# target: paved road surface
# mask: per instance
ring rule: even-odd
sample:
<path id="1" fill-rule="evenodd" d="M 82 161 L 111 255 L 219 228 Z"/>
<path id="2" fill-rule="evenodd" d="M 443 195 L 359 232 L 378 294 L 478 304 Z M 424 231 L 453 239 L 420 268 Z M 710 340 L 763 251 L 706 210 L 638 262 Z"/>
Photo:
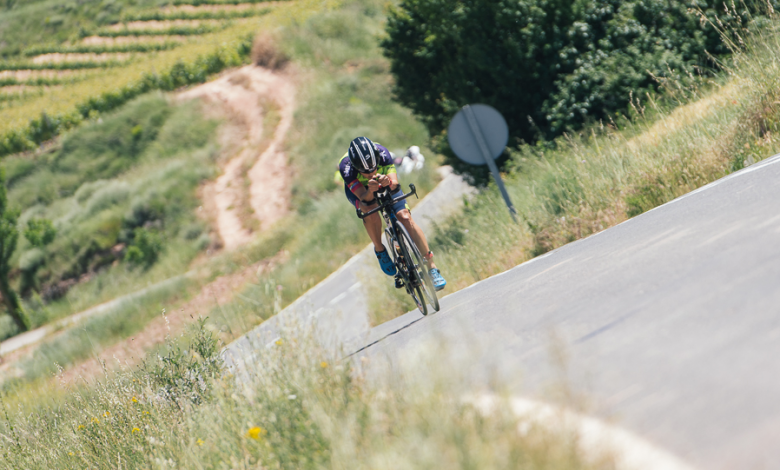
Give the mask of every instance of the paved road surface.
<path id="1" fill-rule="evenodd" d="M 369 346 L 358 355 L 397 358 L 435 339 L 447 338 L 454 353 L 466 351 L 476 355 L 473 383 L 480 383 L 479 371 L 496 369 L 520 394 L 541 399 L 559 375 L 550 357 L 551 331 L 569 355 L 568 384 L 593 399 L 595 416 L 613 420 L 700 469 L 780 469 L 780 157 L 772 157 L 611 229 L 571 244 L 449 296 L 442 300 L 442 312 L 424 319 L 415 311 L 371 330 L 360 342 Z"/>
<path id="2" fill-rule="evenodd" d="M 328 345 L 335 346 L 357 336 L 364 336 L 370 328 L 368 316 L 368 305 L 361 279 L 368 270 L 380 270 L 370 244 L 338 270 L 279 313 L 227 346 L 223 353 L 226 365 L 240 371 L 244 362 L 251 363 L 254 358 L 254 351 L 276 340 L 285 326 L 303 326 L 315 323 L 319 340 Z M 447 171 L 443 180 L 412 209 L 413 218 L 426 232 L 430 232 L 431 220 L 440 220 L 461 207 L 464 196 L 473 190 L 459 177 Z"/>

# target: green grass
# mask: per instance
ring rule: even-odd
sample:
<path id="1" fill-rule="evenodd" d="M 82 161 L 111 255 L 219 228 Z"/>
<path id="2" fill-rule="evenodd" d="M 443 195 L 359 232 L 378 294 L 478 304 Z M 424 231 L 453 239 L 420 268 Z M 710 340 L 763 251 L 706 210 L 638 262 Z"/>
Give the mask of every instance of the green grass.
<path id="1" fill-rule="evenodd" d="M 157 21 L 180 20 L 213 20 L 243 18 L 247 18 L 265 15 L 272 10 L 269 8 L 255 8 L 253 9 L 213 11 L 174 11 L 170 12 L 160 11 L 150 11 L 136 14 L 125 17 L 122 21 Z"/>
<path id="2" fill-rule="evenodd" d="M 113 60 L 99 61 L 67 61 L 42 63 L 24 62 L 8 62 L 0 63 L 0 71 L 36 70 L 70 70 L 93 69 L 102 69 L 126 65 L 128 61 Z"/>
<path id="3" fill-rule="evenodd" d="M 20 55 L 23 50 L 34 45 L 43 44 L 60 43 L 77 38 L 81 32 L 117 22 L 127 10 L 134 11 L 157 6 L 157 2 L 150 0 L 131 1 L 119 0 L 104 0 L 93 2 L 86 2 L 51 0 L 41 1 L 18 1 L 10 0 L 0 5 L 0 31 L 3 31 L 3 40 L 0 44 L 0 57 L 7 59 Z"/>
<path id="4" fill-rule="evenodd" d="M 182 36 L 201 35 L 218 31 L 230 26 L 226 24 L 224 25 L 210 25 L 188 26 L 173 26 L 166 28 L 158 29 L 154 28 L 146 29 L 100 29 L 96 31 L 83 34 L 86 36 L 92 34 L 97 36 L 108 37 L 143 36 Z"/>
<path id="5" fill-rule="evenodd" d="M 161 43 L 137 43 L 110 45 L 85 45 L 81 44 L 71 45 L 60 45 L 36 46 L 28 48 L 23 51 L 23 56 L 34 56 L 43 54 L 56 53 L 66 54 L 67 53 L 93 53 L 97 54 L 110 53 L 147 52 L 160 51 L 172 49 L 180 45 L 178 41 L 169 41 Z"/>
<path id="6" fill-rule="evenodd" d="M 45 218 L 53 221 L 57 230 L 55 241 L 43 248 L 30 247 L 26 240 L 21 241 L 13 262 L 18 263 L 31 251 L 44 250 L 43 263 L 34 267 L 37 289 L 50 303 L 27 302 L 34 327 L 186 271 L 192 258 L 211 243 L 206 226 L 195 214 L 200 203 L 196 194 L 199 184 L 216 176 L 215 122 L 202 118 L 196 102 L 174 106 L 163 94 L 153 93 L 133 101 L 119 111 L 83 126 L 65 137 L 48 151 L 32 156 L 13 156 L 2 161 L 8 180 L 10 203 L 22 210 L 20 225 L 33 218 Z M 122 245 L 131 246 L 136 227 L 145 227 L 162 237 L 164 247 L 158 262 L 148 270 L 122 262 Z M 94 278 L 67 291 L 67 286 L 86 274 Z M 58 289 L 68 293 L 58 301 Z"/>
<path id="7" fill-rule="evenodd" d="M 129 299 L 66 330 L 38 347 L 30 356 L 16 366 L 23 373 L 16 378 L 3 381 L 1 389 L 11 390 L 19 384 L 30 383 L 42 378 L 50 377 L 62 368 L 68 368 L 100 353 L 103 349 L 140 332 L 152 320 L 174 305 L 186 295 L 192 286 L 192 281 L 180 276 L 158 287 L 154 287 L 142 295 Z"/>
<path id="8" fill-rule="evenodd" d="M 0 468 L 112 468 L 120 461 L 128 468 L 169 468 L 380 469 L 571 469 L 605 468 L 608 458 L 588 463 L 579 454 L 576 435 L 549 431 L 526 422 L 527 432 L 517 431 L 522 421 L 513 415 L 506 401 L 500 400 L 492 412 L 479 409 L 458 395 L 457 382 L 438 365 L 439 374 L 428 375 L 423 382 L 409 377 L 385 377 L 381 387 L 367 382 L 367 377 L 346 363 L 334 362 L 306 336 L 287 336 L 271 349 L 260 348 L 257 361 L 245 383 L 221 374 L 217 343 L 203 327 L 189 335 L 190 340 L 178 339 L 139 368 L 112 374 L 90 388 L 72 387 L 63 398 L 42 402 L 28 412 L 12 407 L 18 399 L 2 394 L 0 432 L 6 438 L 0 441 Z"/>

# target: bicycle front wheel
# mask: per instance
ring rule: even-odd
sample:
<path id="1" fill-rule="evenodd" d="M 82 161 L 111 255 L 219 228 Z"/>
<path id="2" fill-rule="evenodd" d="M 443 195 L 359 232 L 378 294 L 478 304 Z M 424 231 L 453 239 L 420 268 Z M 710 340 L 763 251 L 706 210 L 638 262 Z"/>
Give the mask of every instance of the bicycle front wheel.
<path id="1" fill-rule="evenodd" d="M 428 310 L 427 304 L 431 305 L 434 312 L 438 312 L 440 308 L 439 303 L 427 265 L 418 248 L 411 238 L 407 230 L 402 224 L 398 223 L 396 227 L 400 247 L 403 252 L 408 274 L 412 283 L 409 290 L 422 314 L 427 316 Z"/>

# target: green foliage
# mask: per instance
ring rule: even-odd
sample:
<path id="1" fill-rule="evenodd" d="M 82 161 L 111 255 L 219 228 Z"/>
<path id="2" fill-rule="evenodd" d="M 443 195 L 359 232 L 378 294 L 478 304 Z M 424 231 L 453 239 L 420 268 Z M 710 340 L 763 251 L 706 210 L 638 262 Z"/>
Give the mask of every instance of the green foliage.
<path id="1" fill-rule="evenodd" d="M 106 44 L 80 44 L 64 46 L 62 45 L 39 45 L 28 48 L 23 51 L 23 55 L 28 56 L 33 56 L 51 53 L 93 53 L 97 54 L 108 53 L 120 53 L 149 52 L 173 49 L 180 44 L 176 41 L 167 41 L 159 43 L 139 43 L 117 44 L 108 45 Z"/>
<path id="2" fill-rule="evenodd" d="M 2 163 L 9 175 L 10 200 L 24 210 L 22 221 L 30 235 L 19 258 L 21 291 L 26 298 L 37 291 L 48 303 L 64 295 L 73 284 L 84 275 L 95 276 L 98 271 L 116 263 L 110 276 L 100 275 L 96 286 L 87 289 L 95 302 L 106 296 L 125 293 L 139 282 L 140 277 L 157 280 L 181 273 L 192 256 L 209 244 L 207 234 L 202 238 L 187 238 L 185 227 L 190 227 L 198 220 L 194 212 L 200 203 L 195 192 L 203 180 L 214 176 L 214 149 L 210 146 L 216 124 L 200 118 L 197 102 L 174 106 L 161 93 L 151 93 L 136 99 L 114 113 L 109 113 L 76 129 L 45 152 L 7 157 Z M 74 297 L 66 300 L 67 308 L 48 306 L 55 318 L 74 309 L 91 306 Z M 145 268 L 129 278 L 124 277 L 125 265 L 119 262 L 125 258 Z M 49 243 L 39 244 L 37 240 L 48 241 L 48 223 L 41 219 L 51 220 L 57 228 L 57 236 Z M 172 250 L 160 251 L 163 239 L 177 240 Z M 113 279 L 126 287 L 110 295 L 101 285 L 115 288 Z M 151 271 L 161 260 L 166 260 L 157 270 Z M 43 259 L 45 263 L 32 262 Z"/>
<path id="3" fill-rule="evenodd" d="M 132 264 L 147 267 L 151 266 L 157 259 L 163 247 L 162 239 L 158 234 L 143 228 L 136 228 L 134 231 L 133 243 L 128 248 L 125 255 L 125 260 Z"/>
<path id="4" fill-rule="evenodd" d="M 252 37 L 247 37 L 232 44 L 223 45 L 211 54 L 199 57 L 190 62 L 178 61 L 170 70 L 159 73 L 148 73 L 138 82 L 120 89 L 89 98 L 72 112 L 54 116 L 43 113 L 40 118 L 31 120 L 29 125 L 26 129 L 9 132 L 0 138 L 0 156 L 16 153 L 34 148 L 41 143 L 79 125 L 86 119 L 92 118 L 98 113 L 109 111 L 118 107 L 136 97 L 153 90 L 172 90 L 186 85 L 205 82 L 208 77 L 228 67 L 239 65 L 245 62 L 251 49 Z"/>
<path id="5" fill-rule="evenodd" d="M 194 327 L 195 334 L 187 348 L 178 347 L 175 343 L 165 353 L 157 355 L 157 360 L 148 361 L 144 363 L 141 369 L 143 375 L 149 378 L 149 384 L 156 392 L 159 398 L 176 402 L 188 402 L 197 404 L 211 397 L 211 393 L 214 382 L 221 374 L 223 361 L 219 354 L 220 350 L 219 344 L 213 334 L 205 328 L 207 318 L 201 318 Z"/>
<path id="6" fill-rule="evenodd" d="M 169 36 L 180 36 L 201 35 L 220 30 L 228 26 L 228 24 L 214 25 L 203 24 L 198 26 L 173 26 L 163 29 L 156 29 L 152 28 L 148 29 L 102 29 L 93 33 L 85 31 L 81 34 L 87 36 L 91 34 L 104 37 L 146 36 L 158 36 L 162 35 Z"/>
<path id="7" fill-rule="evenodd" d="M 506 117 L 510 131 L 510 145 L 553 138 L 568 130 L 578 129 L 585 123 L 609 119 L 617 113 L 626 113 L 631 94 L 643 98 L 645 92 L 658 90 L 658 79 L 668 78 L 686 86 L 696 74 L 705 73 L 711 64 L 706 52 L 718 55 L 728 52 L 715 28 L 688 11 L 702 9 L 703 15 L 726 27 L 746 25 L 761 8 L 757 6 L 724 9 L 720 1 L 596 0 L 559 1 L 552 0 L 403 0 L 397 8 L 391 9 L 387 26 L 388 36 L 382 43 L 386 56 L 391 60 L 398 100 L 413 110 L 426 124 L 431 134 L 445 148 L 444 132 L 453 114 L 467 103 L 485 103 L 496 107 Z M 448 161 L 462 170 L 469 168 L 450 153 Z"/>
<path id="8" fill-rule="evenodd" d="M 186 11 L 186 10 L 170 12 L 156 11 L 149 11 L 127 16 L 123 21 L 159 21 L 182 20 L 200 20 L 221 19 L 248 18 L 265 15 L 272 10 L 269 8 L 253 8 L 255 9 L 232 10 L 202 11 Z"/>
<path id="9" fill-rule="evenodd" d="M 128 61 L 109 60 L 104 61 L 68 61 L 44 63 L 22 62 L 8 62 L 0 63 L 0 71 L 35 70 L 70 70 L 93 69 L 98 69 L 112 67 L 117 67 L 126 64 Z"/>
<path id="10" fill-rule="evenodd" d="M 42 247 L 51 243 L 56 235 L 56 230 L 51 220 L 45 219 L 40 219 L 32 218 L 27 223 L 27 227 L 24 231 L 23 235 L 33 247 Z"/>
<path id="11" fill-rule="evenodd" d="M 30 327 L 28 318 L 23 311 L 17 294 L 10 286 L 11 259 L 16 249 L 18 238 L 17 222 L 19 215 L 19 211 L 9 207 L 7 192 L 5 184 L 5 171 L 0 167 L 0 292 L 7 314 L 11 316 L 18 330 L 25 331 Z"/>

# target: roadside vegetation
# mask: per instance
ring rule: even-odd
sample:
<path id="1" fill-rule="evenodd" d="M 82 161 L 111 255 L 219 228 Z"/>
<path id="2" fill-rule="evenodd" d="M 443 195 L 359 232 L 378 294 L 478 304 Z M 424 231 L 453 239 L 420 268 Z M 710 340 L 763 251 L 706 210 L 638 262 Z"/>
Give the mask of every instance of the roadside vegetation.
<path id="1" fill-rule="evenodd" d="M 454 156 L 447 143 L 446 128 L 458 108 L 471 102 L 492 105 L 506 116 L 510 134 L 510 147 L 550 140 L 602 122 L 609 123 L 631 115 L 630 98 L 658 92 L 666 79 L 691 87 L 717 73 L 716 61 L 732 53 L 720 36 L 725 33 L 755 31 L 767 24 L 777 1 L 747 1 L 738 2 L 673 0 L 662 2 L 651 0 L 590 0 L 567 2 L 537 0 L 501 1 L 402 0 L 389 14 L 387 37 L 381 44 L 391 63 L 396 82 L 396 97 L 425 123 L 436 146 L 455 169 L 483 184 L 488 180 L 487 169 L 469 167 Z"/>
<path id="2" fill-rule="evenodd" d="M 73 388 L 61 402 L 45 400 L 33 407 L 10 408 L 7 401 L 1 402 L 0 427 L 0 468 L 112 468 L 121 465 L 128 468 L 192 468 L 355 469 L 451 469 L 456 468 L 553 470 L 609 468 L 608 458 L 586 463 L 580 456 L 575 435 L 561 436 L 517 419 L 503 401 L 489 413 L 469 403 L 452 388 L 453 374 L 443 373 L 418 383 L 413 376 L 396 378 L 379 387 L 370 382 L 357 363 L 333 361 L 329 354 L 304 335 L 283 337 L 270 349 L 260 347 L 257 362 L 243 373 L 223 374 L 217 340 L 201 323 L 187 338 L 177 338 L 142 366 L 111 373 L 91 388 Z"/>

